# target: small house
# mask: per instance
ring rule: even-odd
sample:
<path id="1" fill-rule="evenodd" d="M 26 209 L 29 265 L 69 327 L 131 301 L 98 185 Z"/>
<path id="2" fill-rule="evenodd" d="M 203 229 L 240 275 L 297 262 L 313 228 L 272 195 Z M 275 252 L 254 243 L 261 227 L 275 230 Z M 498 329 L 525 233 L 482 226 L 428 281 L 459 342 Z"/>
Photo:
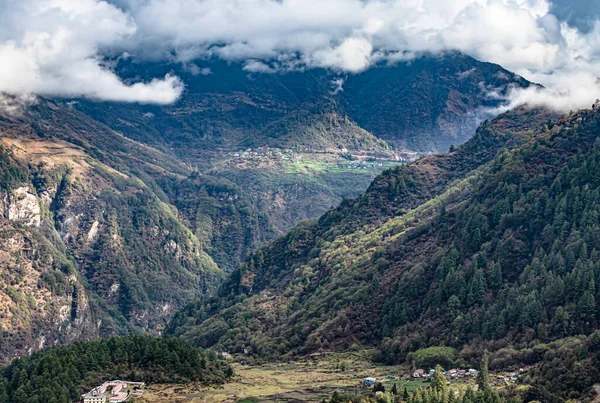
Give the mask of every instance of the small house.
<path id="1" fill-rule="evenodd" d="M 417 369 L 413 374 L 413 378 L 421 378 L 423 377 L 425 373 L 423 369 Z"/>
<path id="2" fill-rule="evenodd" d="M 106 394 L 104 393 L 94 392 L 90 392 L 82 396 L 83 402 L 84 403 L 106 403 Z"/>
<path id="3" fill-rule="evenodd" d="M 363 383 L 366 386 L 371 386 L 375 384 L 377 380 L 376 378 L 372 377 L 366 377 L 368 378 L 364 378 Z"/>

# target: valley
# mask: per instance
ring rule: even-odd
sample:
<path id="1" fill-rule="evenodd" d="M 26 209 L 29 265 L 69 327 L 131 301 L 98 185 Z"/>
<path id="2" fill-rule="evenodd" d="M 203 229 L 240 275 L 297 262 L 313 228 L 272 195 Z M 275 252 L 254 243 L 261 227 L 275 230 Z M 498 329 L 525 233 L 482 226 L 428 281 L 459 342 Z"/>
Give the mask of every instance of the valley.
<path id="1" fill-rule="evenodd" d="M 304 101 L 294 105 L 302 111 L 261 128 L 218 125 L 226 142 L 190 134 L 204 112 L 216 113 L 185 103 L 142 115 L 145 124 L 136 117 L 140 107 L 42 100 L 19 115 L 1 114 L 0 152 L 1 295 L 3 387 L 10 403 L 32 394 L 33 385 L 59 377 L 61 372 L 43 369 L 47 359 L 73 360 L 69 346 L 91 350 L 67 389 L 47 389 L 47 395 L 71 397 L 113 378 L 148 384 L 140 402 L 179 401 L 349 401 L 363 378 L 382 378 L 390 389 L 393 375 L 414 393 L 403 400 L 417 403 L 433 390 L 420 380 L 409 379 L 410 367 L 477 368 L 484 350 L 490 350 L 494 392 L 470 381 L 449 382 L 459 399 L 508 399 L 527 396 L 588 398 L 600 374 L 589 369 L 598 363 L 598 268 L 597 211 L 598 107 L 562 116 L 548 110 L 520 107 L 482 123 L 470 140 L 443 153 L 400 148 L 358 125 L 330 99 L 333 111 L 311 113 Z M 153 335 L 122 342 L 136 360 L 135 368 L 98 341 L 115 335 L 118 344 L 129 334 Z M 148 347 L 171 373 L 157 372 L 145 351 L 136 351 L 136 342 Z M 188 362 L 163 351 L 170 343 L 201 358 Z M 101 374 L 84 368 L 97 368 L 99 360 L 113 363 Z M 237 359 L 229 364 L 218 353 L 227 351 Z M 362 388 L 362 398 L 371 399 L 371 388 Z M 256 108 L 258 104 L 245 99 L 242 108 Z M 522 376 L 512 375 L 520 367 L 528 369 Z M 153 136 L 168 127 L 169 136 Z M 386 393 L 381 399 L 397 399 Z"/>
<path id="2" fill-rule="evenodd" d="M 334 72 L 323 69 L 272 75 L 247 73 L 240 65 L 210 61 L 210 75 L 193 75 L 180 66 L 120 60 L 114 67 L 124 77 L 145 75 L 173 69 L 187 80 L 186 92 L 178 102 L 166 106 L 41 98 L 26 108 L 0 112 L 0 141 L 2 149 L 0 240 L 4 248 L 1 308 L 5 319 L 1 328 L 5 341 L 0 346 L 2 363 L 49 346 L 132 332 L 163 333 L 174 313 L 203 295 L 214 296 L 220 282 L 250 254 L 304 221 L 316 219 L 344 201 L 360 196 L 381 172 L 465 140 L 470 134 L 460 115 L 476 126 L 480 111 L 499 105 L 480 88 L 481 79 L 503 92 L 513 85 L 528 86 L 529 82 L 498 67 L 453 52 L 439 57 L 423 56 L 414 62 L 380 67 L 347 79 L 344 91 L 332 92 L 331 83 L 339 78 Z M 407 138 L 443 127 L 448 138 L 437 145 L 418 145 Z M 405 120 L 386 120 L 382 127 L 368 120 L 372 113 L 404 114 Z M 387 97 L 392 87 L 399 100 L 380 111 L 372 108 Z M 437 122 L 409 118 L 427 105 Z M 463 71 L 469 71 L 458 85 L 454 77 Z M 361 103 L 367 98 L 375 102 L 371 108 Z M 360 92 L 370 84 L 374 92 Z M 436 97 L 423 95 L 435 91 Z M 390 80 L 383 88 L 381 80 Z"/>
<path id="3" fill-rule="evenodd" d="M 0 403 L 600 403 L 600 77 L 600 0 L 151 0 L 0 0 Z"/>
<path id="4" fill-rule="evenodd" d="M 501 101 L 488 95 L 491 90 L 501 96 L 516 87 L 527 88 L 533 84 L 497 65 L 481 62 L 454 51 L 438 56 L 425 55 L 410 62 L 377 66 L 360 74 L 344 76 L 325 69 L 311 69 L 302 72 L 290 70 L 276 74 L 247 72 L 240 64 L 215 61 L 197 61 L 199 68 L 207 69 L 211 74 L 192 74 L 180 66 L 147 63 L 142 66 L 127 60 L 119 61 L 116 68 L 123 77 L 165 74 L 173 71 L 186 80 L 187 88 L 181 100 L 170 106 L 128 105 L 80 100 L 74 101 L 74 108 L 129 138 L 167 153 L 211 176 L 227 179 L 238 185 L 268 219 L 278 234 L 283 234 L 300 221 L 319 217 L 347 197 L 356 197 L 366 190 L 372 180 L 390 164 L 370 166 L 366 171 L 355 166 L 352 160 L 410 161 L 422 155 L 447 151 L 451 145 L 458 145 L 470 138 L 481 121 L 493 116 Z M 290 163 L 291 154 L 281 150 L 292 150 L 301 161 Z M 274 151 L 269 155 L 244 155 L 243 152 L 263 154 L 259 149 Z"/>
<path id="5" fill-rule="evenodd" d="M 252 195 L 259 210 L 265 212 L 273 226 L 282 234 L 291 228 L 297 222 L 317 217 L 338 204 L 341 199 L 356 197 L 367 188 L 373 179 L 385 169 L 406 163 L 410 160 L 402 159 L 393 153 L 381 155 L 371 155 L 367 152 L 350 152 L 343 148 L 337 152 L 283 149 L 266 147 L 259 147 L 230 152 L 215 153 L 210 157 L 211 163 L 207 173 L 216 177 L 223 177 L 239 185 L 247 194 Z M 405 158 L 415 158 L 406 154 Z"/>
<path id="6" fill-rule="evenodd" d="M 492 350 L 491 360 L 499 369 L 526 364 L 539 364 L 527 383 L 540 393 L 561 393 L 557 382 L 535 389 L 536 379 L 559 376 L 552 368 L 569 367 L 562 382 L 577 383 L 576 367 L 586 371 L 599 359 L 596 353 L 583 353 L 585 363 L 580 367 L 566 357 L 583 345 L 597 338 L 597 251 L 595 234 L 596 219 L 586 220 L 597 208 L 594 175 L 597 153 L 599 113 L 597 107 L 558 118 L 544 111 L 519 108 L 483 124 L 472 139 L 449 154 L 429 156 L 383 172 L 359 198 L 346 200 L 316 221 L 299 224 L 287 234 L 249 257 L 221 286 L 216 298 L 202 298 L 176 314 L 166 332 L 201 347 L 223 349 L 237 354 L 245 350 L 257 359 L 275 360 L 322 352 L 377 347 L 376 361 L 395 365 L 413 361 L 423 348 L 435 350 L 436 362 L 446 367 L 462 357 L 470 363 L 485 349 Z M 590 391 L 591 384 L 600 374 L 593 370 L 578 379 L 585 380 L 581 390 Z M 560 364 L 551 364 L 541 351 L 556 350 Z"/>
<path id="7" fill-rule="evenodd" d="M 369 361 L 365 354 L 344 353 L 346 354 L 333 354 L 302 361 L 277 364 L 251 365 L 234 365 L 236 376 L 230 383 L 214 388 L 204 388 L 192 385 L 158 385 L 151 387 L 139 401 L 150 403 L 167 401 L 192 403 L 205 402 L 242 402 L 247 403 L 296 401 L 300 402 L 319 401 L 330 398 L 334 392 L 353 395 L 367 394 L 371 388 L 363 383 L 364 379 L 372 377 L 383 380 L 386 389 L 390 391 L 395 383 L 401 392 L 406 388 L 412 393 L 415 389 L 428 386 L 429 382 L 412 379 L 407 367 L 391 366 L 378 366 Z M 460 381 L 461 388 L 466 389 L 474 381 Z M 388 376 L 394 376 L 398 379 L 390 380 Z"/>

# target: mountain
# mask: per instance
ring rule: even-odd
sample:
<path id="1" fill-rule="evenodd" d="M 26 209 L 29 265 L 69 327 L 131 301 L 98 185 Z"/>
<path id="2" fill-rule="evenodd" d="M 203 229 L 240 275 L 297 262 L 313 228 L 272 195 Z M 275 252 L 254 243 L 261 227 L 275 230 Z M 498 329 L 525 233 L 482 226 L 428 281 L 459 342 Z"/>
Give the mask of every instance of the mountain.
<path id="1" fill-rule="evenodd" d="M 186 89 L 181 99 L 173 105 L 164 107 L 91 102 L 79 102 L 75 106 L 130 137 L 143 142 L 161 144 L 178 150 L 185 147 L 197 150 L 233 149 L 264 146 L 287 148 L 297 146 L 320 151 L 328 148 L 385 152 L 385 145 L 377 146 L 373 136 L 400 145 L 408 150 L 424 152 L 445 151 L 452 144 L 459 145 L 472 136 L 487 108 L 496 108 L 501 102 L 490 94 L 503 95 L 510 87 L 529 87 L 531 83 L 495 64 L 481 62 L 463 54 L 451 52 L 438 56 L 425 55 L 410 61 L 376 66 L 358 74 L 346 75 L 323 69 L 316 69 L 264 72 L 254 72 L 243 65 L 216 61 L 196 61 L 202 72 L 171 64 L 153 64 L 124 60 L 116 67 L 120 75 L 130 79 L 143 79 L 175 72 L 186 84 Z M 336 114 L 365 130 L 346 137 L 327 138 L 333 128 L 327 125 Z M 326 125 L 319 132 L 306 136 L 310 128 L 322 122 Z M 368 143 L 363 146 L 355 141 L 361 138 Z"/>
<path id="2" fill-rule="evenodd" d="M 159 151 L 128 139 L 74 109 L 67 103 L 43 99 L 19 116 L 4 114 L 0 116 L 0 266 L 2 270 L 0 302 L 2 341 L 0 345 L 2 361 L 49 346 L 134 331 L 159 333 L 175 311 L 191 300 L 214 290 L 225 269 L 237 265 L 240 259 L 274 235 L 273 229 L 236 185 L 229 181 L 200 174 L 184 163 Z"/>
<path id="3" fill-rule="evenodd" d="M 256 357 L 268 358 L 369 346 L 378 347 L 378 359 L 391 363 L 414 359 L 414 352 L 430 346 L 446 346 L 467 361 L 485 348 L 493 352 L 491 363 L 503 367 L 539 360 L 550 347 L 542 345 L 562 338 L 593 333 L 600 323 L 599 294 L 600 268 L 599 210 L 600 186 L 600 110 L 596 108 L 558 118 L 548 111 L 520 108 L 481 125 L 473 139 L 448 154 L 424 157 L 406 166 L 390 169 L 378 176 L 363 195 L 327 212 L 320 219 L 294 227 L 288 234 L 256 252 L 222 284 L 217 297 L 194 302 L 176 315 L 166 331 L 201 346 L 217 346 L 233 353 L 248 349 Z"/>
<path id="4" fill-rule="evenodd" d="M 128 137 L 176 156 L 204 173 L 229 179 L 241 187 L 268 217 L 278 230 L 284 232 L 300 220 L 317 217 L 346 197 L 356 197 L 365 190 L 376 175 L 391 165 L 419 154 L 447 150 L 453 144 L 461 144 L 473 135 L 478 124 L 502 103 L 490 93 L 503 95 L 512 87 L 528 87 L 531 83 L 497 65 L 482 62 L 458 53 L 448 53 L 441 56 L 423 56 L 409 62 L 377 66 L 362 73 L 350 75 L 319 69 L 288 71 L 255 72 L 240 64 L 203 60 L 187 65 L 140 63 L 132 59 L 120 61 L 115 69 L 126 79 L 142 80 L 175 72 L 186 84 L 186 90 L 179 102 L 169 106 L 134 105 L 85 101 L 74 102 L 72 106 Z"/>
<path id="5" fill-rule="evenodd" d="M 498 67 L 453 53 L 438 57 L 424 56 L 410 63 L 382 66 L 361 74 L 347 76 L 319 69 L 261 74 L 245 70 L 241 65 L 204 61 L 203 71 L 184 65 L 139 63 L 134 59 L 119 60 L 115 68 L 124 79 L 144 79 L 175 70 L 186 81 L 186 90 L 179 103 L 164 107 L 88 101 L 43 99 L 17 114 L 0 111 L 1 172 L 0 177 L 0 232 L 2 279 L 0 297 L 2 362 L 50 346 L 133 332 L 161 333 L 175 312 L 196 298 L 213 295 L 222 278 L 255 250 L 304 219 L 317 217 L 345 198 L 358 196 L 383 169 L 403 162 L 393 144 L 411 144 L 410 135 L 422 138 L 425 131 L 437 139 L 442 131 L 450 136 L 438 144 L 449 144 L 466 138 L 454 123 L 471 119 L 479 109 L 497 106 L 499 101 L 488 98 L 487 90 L 507 91 L 510 86 L 528 86 L 528 82 Z M 423 118 L 425 109 L 433 120 Z"/>

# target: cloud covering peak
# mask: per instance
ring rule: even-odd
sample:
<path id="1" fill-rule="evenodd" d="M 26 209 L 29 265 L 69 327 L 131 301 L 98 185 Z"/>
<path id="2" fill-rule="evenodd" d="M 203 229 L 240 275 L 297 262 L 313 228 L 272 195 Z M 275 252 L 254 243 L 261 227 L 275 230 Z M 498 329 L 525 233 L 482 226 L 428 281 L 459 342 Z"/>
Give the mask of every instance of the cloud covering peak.
<path id="1" fill-rule="evenodd" d="M 178 99 L 184 84 L 175 76 L 159 77 L 149 82 L 124 83 L 104 60 L 134 53 L 138 57 L 188 63 L 199 58 L 215 57 L 227 60 L 245 61 L 247 71 L 271 73 L 284 69 L 322 67 L 356 74 L 379 62 L 405 60 L 416 54 L 458 50 L 481 60 L 497 63 L 531 80 L 545 85 L 549 90 L 529 90 L 512 93 L 512 103 L 525 101 L 565 109 L 589 106 L 600 96 L 597 77 L 600 66 L 600 3 L 581 0 L 210 0 L 113 0 L 109 2 L 97 0 L 0 0 L 0 61 L 0 90 L 11 94 L 29 92 L 47 95 L 78 96 L 120 101 L 168 103 Z"/>
<path id="2" fill-rule="evenodd" d="M 0 9 L 0 91 L 14 95 L 33 93 L 41 95 L 72 97 L 86 97 L 105 100 L 129 102 L 143 102 L 165 104 L 176 101 L 184 86 L 177 77 L 168 76 L 145 83 L 126 84 L 105 64 L 103 51 L 122 42 L 136 33 L 136 26 L 131 16 L 109 3 L 95 0 L 3 0 Z"/>

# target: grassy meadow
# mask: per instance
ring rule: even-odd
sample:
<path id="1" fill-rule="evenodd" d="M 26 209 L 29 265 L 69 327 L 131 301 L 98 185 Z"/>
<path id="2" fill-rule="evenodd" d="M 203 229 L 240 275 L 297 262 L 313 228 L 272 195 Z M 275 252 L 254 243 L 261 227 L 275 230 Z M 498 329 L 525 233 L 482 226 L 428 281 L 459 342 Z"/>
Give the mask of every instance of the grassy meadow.
<path id="1" fill-rule="evenodd" d="M 205 388 L 198 384 L 178 385 L 150 385 L 137 403 L 179 402 L 183 403 L 214 402 L 238 402 L 242 403 L 277 402 L 319 402 L 324 398 L 329 398 L 334 391 L 353 394 L 367 393 L 370 389 L 361 385 L 365 377 L 375 377 L 383 382 L 387 390 L 395 383 L 401 392 L 405 386 L 410 391 L 429 385 L 429 383 L 409 379 L 409 368 L 400 366 L 379 366 L 375 365 L 358 353 L 337 354 L 296 362 L 247 366 L 234 363 L 236 375 L 232 382 L 216 387 Z M 397 379 L 387 379 L 392 375 Z"/>

